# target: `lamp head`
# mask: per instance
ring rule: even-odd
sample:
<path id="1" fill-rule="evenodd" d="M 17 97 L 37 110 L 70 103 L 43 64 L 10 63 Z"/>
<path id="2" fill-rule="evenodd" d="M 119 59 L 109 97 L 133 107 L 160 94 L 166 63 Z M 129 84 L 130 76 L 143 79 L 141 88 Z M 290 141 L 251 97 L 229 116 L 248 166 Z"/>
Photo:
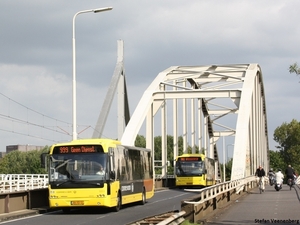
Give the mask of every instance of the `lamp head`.
<path id="1" fill-rule="evenodd" d="M 94 13 L 98 13 L 104 11 L 112 10 L 114 8 L 110 7 L 105 7 L 107 8 L 102 8 L 94 9 L 93 11 Z"/>

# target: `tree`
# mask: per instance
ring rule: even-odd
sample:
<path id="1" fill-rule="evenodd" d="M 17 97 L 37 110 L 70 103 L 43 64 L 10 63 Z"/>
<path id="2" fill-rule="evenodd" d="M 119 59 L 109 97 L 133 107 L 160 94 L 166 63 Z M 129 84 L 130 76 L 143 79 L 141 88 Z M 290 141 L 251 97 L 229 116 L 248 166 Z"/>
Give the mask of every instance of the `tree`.
<path id="1" fill-rule="evenodd" d="M 289 70 L 290 73 L 296 73 L 296 75 L 299 75 L 300 73 L 300 69 L 297 64 L 298 63 L 293 63 L 295 64 L 290 65 Z"/>
<path id="2" fill-rule="evenodd" d="M 293 119 L 290 123 L 284 123 L 280 126 L 275 129 L 274 134 L 274 140 L 280 145 L 275 147 L 279 148 L 278 149 L 285 165 L 284 169 L 290 164 L 293 166 L 296 171 L 300 171 L 300 124 L 297 120 Z"/>
<path id="3" fill-rule="evenodd" d="M 284 170 L 285 166 L 286 168 L 286 163 L 285 163 L 281 153 L 279 151 L 275 151 L 269 150 L 270 162 L 270 168 L 273 168 L 274 171 L 278 171 L 276 170 L 280 169 Z"/>
<path id="4" fill-rule="evenodd" d="M 231 174 L 232 166 L 233 158 L 232 158 L 225 164 L 225 168 L 226 180 L 231 180 Z"/>
<path id="5" fill-rule="evenodd" d="M 145 137 L 141 135 L 137 135 L 135 142 L 135 146 L 137 147 L 141 147 L 145 148 L 146 146 L 146 138 Z"/>
<path id="6" fill-rule="evenodd" d="M 40 157 L 43 152 L 47 152 L 48 151 L 48 147 L 47 146 L 42 150 L 36 150 L 25 152 L 17 151 L 13 151 L 5 155 L 5 157 L 1 160 L 0 165 L 0 174 L 44 174 L 46 173 L 45 169 L 41 167 Z"/>

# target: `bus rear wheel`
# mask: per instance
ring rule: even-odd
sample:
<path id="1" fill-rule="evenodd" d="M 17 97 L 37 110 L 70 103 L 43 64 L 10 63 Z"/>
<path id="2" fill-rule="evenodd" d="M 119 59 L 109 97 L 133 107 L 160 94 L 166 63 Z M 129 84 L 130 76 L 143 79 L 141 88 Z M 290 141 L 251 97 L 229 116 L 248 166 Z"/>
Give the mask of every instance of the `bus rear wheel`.
<path id="1" fill-rule="evenodd" d="M 142 197 L 142 199 L 140 203 L 142 204 L 140 205 L 144 205 L 146 202 L 146 195 L 145 188 L 143 188 Z"/>

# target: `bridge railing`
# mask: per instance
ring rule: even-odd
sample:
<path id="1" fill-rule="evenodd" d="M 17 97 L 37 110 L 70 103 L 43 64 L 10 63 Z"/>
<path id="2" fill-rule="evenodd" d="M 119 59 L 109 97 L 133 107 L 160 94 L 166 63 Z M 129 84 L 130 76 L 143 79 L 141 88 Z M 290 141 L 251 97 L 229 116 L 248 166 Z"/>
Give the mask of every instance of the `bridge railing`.
<path id="1" fill-rule="evenodd" d="M 48 174 L 0 174 L 0 193 L 6 193 L 20 191 L 38 189 L 43 188 L 47 188 L 48 184 Z M 245 184 L 253 180 L 255 176 L 250 176 L 250 177 L 242 179 L 220 183 L 212 187 L 204 188 L 198 191 L 204 194 L 202 195 L 209 196 L 209 192 L 217 193 L 221 190 L 225 192 L 232 189 L 236 189 L 238 193 L 238 187 L 242 188 Z M 300 184 L 300 177 L 299 175 L 295 183 Z M 161 179 L 164 177 L 160 175 L 156 175 L 156 179 Z M 174 175 L 168 175 L 167 178 L 174 178 Z M 189 191 L 195 192 L 196 190 L 194 189 Z"/>
<path id="2" fill-rule="evenodd" d="M 47 188 L 48 184 L 48 175 L 46 174 L 0 174 L 0 193 L 7 193 L 30 190 L 36 189 Z"/>
<path id="3" fill-rule="evenodd" d="M 196 201 L 186 201 L 186 203 L 193 204 L 200 204 L 214 198 L 219 195 L 225 193 L 229 192 L 227 191 L 235 190 L 236 194 L 239 194 L 245 187 L 248 184 L 256 181 L 256 177 L 254 176 L 250 176 L 245 178 L 229 181 L 222 183 L 216 184 L 216 185 L 205 188 L 199 189 L 185 189 L 185 191 L 196 192 L 200 193 L 200 200 Z M 295 182 L 296 184 L 300 184 L 300 176 L 298 176 Z M 264 183 L 268 183 L 268 177 L 267 176 Z"/>
<path id="4" fill-rule="evenodd" d="M 10 193 L 19 191 L 34 190 L 34 189 L 47 188 L 48 184 L 48 174 L 0 174 L 0 193 Z M 156 179 L 163 179 L 163 175 L 158 175 L 157 174 Z M 169 174 L 167 178 L 174 178 L 174 176 Z"/>
<path id="5" fill-rule="evenodd" d="M 245 185 L 246 185 L 251 182 L 255 182 L 255 176 L 250 176 L 245 178 L 229 181 L 211 186 L 206 188 L 196 189 L 185 189 L 185 191 L 195 192 L 199 192 L 200 196 L 199 200 L 195 201 L 185 201 L 185 203 L 192 204 L 200 204 L 216 197 L 217 196 L 232 190 L 235 190 L 236 194 L 237 194 L 244 189 Z"/>

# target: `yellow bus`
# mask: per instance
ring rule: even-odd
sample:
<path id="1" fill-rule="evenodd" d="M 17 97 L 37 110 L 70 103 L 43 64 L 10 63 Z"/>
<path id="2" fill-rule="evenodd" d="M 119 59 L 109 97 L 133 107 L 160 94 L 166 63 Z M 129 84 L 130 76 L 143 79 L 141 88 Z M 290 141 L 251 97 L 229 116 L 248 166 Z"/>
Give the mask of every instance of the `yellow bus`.
<path id="1" fill-rule="evenodd" d="M 69 212 L 72 208 L 81 207 L 107 207 L 119 212 L 122 205 L 135 202 L 139 202 L 143 204 L 154 195 L 154 183 L 152 157 L 152 152 L 148 149 L 121 145 L 120 141 L 108 139 L 82 139 L 73 141 L 66 143 L 62 143 L 51 146 L 49 154 L 42 156 L 42 164 L 47 166 L 49 177 L 49 204 L 50 208 L 54 208 L 61 209 L 65 212 Z"/>
<path id="2" fill-rule="evenodd" d="M 176 173 L 175 177 L 176 179 L 175 183 L 177 187 L 204 187 L 213 185 L 216 183 L 215 178 L 215 163 L 214 159 L 209 158 L 202 154 L 184 154 L 179 156 L 175 159 L 176 163 L 175 162 L 176 168 Z"/>

